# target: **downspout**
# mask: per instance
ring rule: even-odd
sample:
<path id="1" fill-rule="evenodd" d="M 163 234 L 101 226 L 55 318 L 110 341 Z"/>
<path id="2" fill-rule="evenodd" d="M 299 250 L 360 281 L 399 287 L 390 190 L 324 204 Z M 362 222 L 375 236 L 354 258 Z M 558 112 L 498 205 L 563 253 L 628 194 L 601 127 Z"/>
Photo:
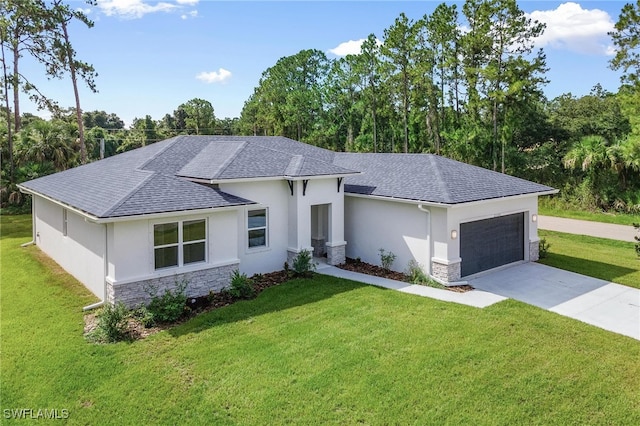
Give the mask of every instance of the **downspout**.
<path id="1" fill-rule="evenodd" d="M 423 212 L 427 214 L 428 218 L 428 224 L 429 246 L 429 255 L 428 264 L 426 265 L 428 269 L 427 273 L 429 277 L 432 277 L 431 272 L 431 261 L 430 259 L 433 255 L 433 238 L 431 226 L 431 213 L 429 209 L 424 207 L 422 204 L 418 204 L 418 209 Z"/>
<path id="2" fill-rule="evenodd" d="M 87 311 L 103 306 L 107 300 L 107 291 L 106 278 L 108 275 L 108 225 L 106 222 L 104 225 L 105 234 L 104 245 L 104 265 L 103 284 L 104 292 L 103 299 L 100 301 L 86 306 L 82 308 L 83 311 Z"/>
<path id="3" fill-rule="evenodd" d="M 36 219 L 35 209 L 36 209 L 34 197 L 32 195 L 32 240 L 26 243 L 21 244 L 21 247 L 25 247 L 36 244 L 36 235 L 37 237 L 36 228 Z"/>

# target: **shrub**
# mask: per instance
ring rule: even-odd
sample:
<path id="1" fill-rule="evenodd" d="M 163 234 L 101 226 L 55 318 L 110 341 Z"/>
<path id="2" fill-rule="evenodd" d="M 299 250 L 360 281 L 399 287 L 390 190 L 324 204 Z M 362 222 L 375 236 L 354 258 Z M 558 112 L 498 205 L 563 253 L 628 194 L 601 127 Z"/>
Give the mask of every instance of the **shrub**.
<path id="1" fill-rule="evenodd" d="M 240 273 L 238 269 L 235 269 L 231 276 L 231 284 L 229 289 L 229 293 L 235 298 L 243 299 L 247 299 L 251 298 L 255 296 L 255 290 L 250 279 L 244 273 Z"/>
<path id="2" fill-rule="evenodd" d="M 134 318 L 138 320 L 145 328 L 150 328 L 155 324 L 153 316 L 146 306 L 141 306 L 134 310 L 131 314 Z"/>
<path id="3" fill-rule="evenodd" d="M 415 284 L 420 284 L 425 283 L 429 281 L 429 277 L 425 274 L 420 264 L 413 259 L 409 261 L 408 266 L 407 274 L 411 282 Z"/>
<path id="4" fill-rule="evenodd" d="M 97 315 L 98 322 L 96 330 L 92 333 L 91 337 L 97 341 L 104 342 L 115 342 L 123 340 L 127 337 L 127 323 L 129 312 L 125 305 L 119 301 L 116 305 L 106 304 Z"/>
<path id="5" fill-rule="evenodd" d="M 295 276 L 302 277 L 310 277 L 316 269 L 316 265 L 312 258 L 312 254 L 310 250 L 302 250 L 293 260 L 292 268 Z"/>
<path id="6" fill-rule="evenodd" d="M 380 252 L 381 266 L 386 270 L 390 270 L 397 256 L 392 252 L 391 251 L 387 252 L 382 248 L 380 248 L 379 251 Z"/>
<path id="7" fill-rule="evenodd" d="M 636 253 L 640 258 L 640 224 L 638 223 L 633 223 L 633 225 L 636 230 L 638 234 L 639 235 L 634 236 L 635 241 L 636 239 L 635 248 Z"/>
<path id="8" fill-rule="evenodd" d="M 174 322 L 180 318 L 184 313 L 187 299 L 185 292 L 188 282 L 184 280 L 180 282 L 176 282 L 176 286 L 174 290 L 166 289 L 162 295 L 158 296 L 156 289 L 152 289 L 150 294 L 153 298 L 147 307 L 147 309 L 151 316 L 150 325 L 157 323 L 167 323 Z"/>
<path id="9" fill-rule="evenodd" d="M 542 238 L 539 243 L 539 258 L 545 258 L 547 257 L 547 253 L 550 247 L 550 244 L 548 244 L 545 238 Z"/>

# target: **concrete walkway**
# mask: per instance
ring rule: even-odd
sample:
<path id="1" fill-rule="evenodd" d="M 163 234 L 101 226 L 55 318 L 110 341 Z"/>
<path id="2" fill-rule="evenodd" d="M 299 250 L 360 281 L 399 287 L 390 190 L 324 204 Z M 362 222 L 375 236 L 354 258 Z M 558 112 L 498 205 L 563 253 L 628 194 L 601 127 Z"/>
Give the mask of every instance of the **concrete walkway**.
<path id="1" fill-rule="evenodd" d="M 375 286 L 439 300 L 443 301 L 452 302 L 474 307 L 483 308 L 507 299 L 506 297 L 479 290 L 474 290 L 463 293 L 459 293 L 448 290 L 439 289 L 427 286 L 410 284 L 403 282 L 350 271 L 344 270 L 321 262 L 317 267 L 318 273 L 373 285 Z"/>
<path id="2" fill-rule="evenodd" d="M 538 215 L 538 228 L 546 230 L 605 238 L 630 242 L 635 242 L 634 237 L 637 233 L 634 227 L 629 225 L 620 225 L 589 221 Z"/>
<path id="3" fill-rule="evenodd" d="M 510 298 L 524 302 L 598 327 L 610 331 L 640 340 L 640 290 L 536 263 L 523 263 L 471 277 L 467 282 L 476 289 L 468 292 L 461 293 L 402 282 L 345 270 L 320 262 L 317 267 L 317 273 L 364 283 L 419 296 L 481 308 L 486 307 Z"/>
<path id="4" fill-rule="evenodd" d="M 610 331 L 640 340 L 640 290 L 536 263 L 524 263 L 473 277 L 468 280 L 470 285 L 475 288 L 524 302 L 598 327 Z"/>

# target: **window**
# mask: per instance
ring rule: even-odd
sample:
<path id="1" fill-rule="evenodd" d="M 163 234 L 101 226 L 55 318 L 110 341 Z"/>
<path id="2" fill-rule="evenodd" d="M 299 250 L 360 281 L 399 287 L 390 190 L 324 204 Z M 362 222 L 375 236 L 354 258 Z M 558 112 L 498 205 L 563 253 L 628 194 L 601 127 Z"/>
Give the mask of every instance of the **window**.
<path id="1" fill-rule="evenodd" d="M 267 209 L 261 209 L 259 210 L 252 210 L 248 211 L 248 218 L 247 222 L 248 230 L 248 248 L 267 247 Z"/>
<path id="2" fill-rule="evenodd" d="M 63 236 L 67 236 L 68 232 L 68 213 L 67 209 L 63 208 L 62 213 L 62 230 Z"/>
<path id="3" fill-rule="evenodd" d="M 192 263 L 203 262 L 206 260 L 206 221 L 203 219 L 199 220 L 185 221 L 159 224 L 154 225 L 154 261 L 155 269 L 174 267 L 187 265 Z"/>

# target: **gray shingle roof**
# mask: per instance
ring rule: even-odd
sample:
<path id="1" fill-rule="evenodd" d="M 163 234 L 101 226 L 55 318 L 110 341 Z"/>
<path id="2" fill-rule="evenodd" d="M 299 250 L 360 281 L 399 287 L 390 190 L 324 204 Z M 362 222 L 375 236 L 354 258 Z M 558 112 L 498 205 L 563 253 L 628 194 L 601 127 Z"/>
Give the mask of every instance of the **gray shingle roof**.
<path id="1" fill-rule="evenodd" d="M 552 188 L 515 177 L 470 165 L 432 154 L 370 154 L 336 153 L 334 164 L 362 171 L 360 175 L 345 178 L 345 191 L 350 193 L 371 195 L 445 204 L 455 204 L 520 195 L 552 191 Z"/>
<path id="2" fill-rule="evenodd" d="M 300 177 L 320 175 L 348 175 L 356 172 L 332 164 L 333 153 L 281 137 L 182 136 L 170 139 L 99 161 L 23 183 L 23 188 L 43 195 L 99 218 L 109 218 L 231 206 L 255 203 L 226 193 L 215 188 L 190 181 L 183 177 L 208 180 L 248 179 L 270 177 Z M 302 156 L 301 165 L 290 174 L 289 166 L 297 155 Z"/>
<path id="3" fill-rule="evenodd" d="M 345 176 L 345 192 L 447 204 L 456 204 L 487 199 L 550 191 L 552 188 L 434 155 L 418 154 L 371 154 L 337 153 L 281 137 L 208 136 L 180 136 L 79 167 L 23 183 L 22 188 L 48 197 L 99 218 L 109 218 L 222 207 L 249 204 L 253 201 L 227 194 L 211 186 L 197 183 L 188 179 L 203 180 L 213 182 L 235 179 L 288 178 L 319 176 Z"/>

